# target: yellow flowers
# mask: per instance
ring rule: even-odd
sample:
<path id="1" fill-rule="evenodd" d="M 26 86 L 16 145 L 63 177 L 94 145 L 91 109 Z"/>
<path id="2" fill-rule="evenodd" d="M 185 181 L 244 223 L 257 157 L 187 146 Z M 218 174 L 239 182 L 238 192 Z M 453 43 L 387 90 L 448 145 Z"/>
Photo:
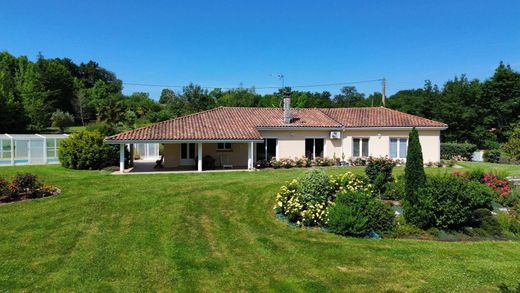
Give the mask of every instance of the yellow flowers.
<path id="1" fill-rule="evenodd" d="M 273 208 L 285 216 L 289 221 L 294 223 L 299 226 L 325 226 L 328 220 L 328 207 L 335 206 L 334 200 L 336 192 L 355 191 L 371 191 L 372 187 L 362 177 L 346 171 L 346 173 L 334 176 L 330 176 L 328 181 L 329 187 L 334 191 L 328 196 L 324 196 L 313 194 L 302 194 L 300 191 L 300 183 L 297 179 L 293 179 L 285 185 L 281 187 L 276 196 L 276 201 Z"/>

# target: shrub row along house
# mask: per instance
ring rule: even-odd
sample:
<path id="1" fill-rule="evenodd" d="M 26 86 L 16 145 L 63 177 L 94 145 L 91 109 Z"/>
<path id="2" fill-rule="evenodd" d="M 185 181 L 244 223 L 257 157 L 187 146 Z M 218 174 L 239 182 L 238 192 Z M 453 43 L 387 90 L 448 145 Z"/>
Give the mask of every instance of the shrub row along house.
<path id="1" fill-rule="evenodd" d="M 284 98 L 282 108 L 221 107 L 173 119 L 130 131 L 120 133 L 106 138 L 107 143 L 121 145 L 120 172 L 124 172 L 124 144 L 149 143 L 157 143 L 164 144 L 164 167 L 174 169 L 192 168 L 199 171 L 215 167 L 253 168 L 256 161 L 286 158 L 297 158 L 305 156 L 312 159 L 323 157 L 343 159 L 374 156 L 386 156 L 396 159 L 405 159 L 407 151 L 407 137 L 411 128 L 416 127 L 419 131 L 425 162 L 436 162 L 440 160 L 440 131 L 447 128 L 446 124 L 382 107 L 352 108 L 314 108 L 296 109 L 290 107 L 290 98 Z M 202 167 L 205 160 L 212 162 Z"/>

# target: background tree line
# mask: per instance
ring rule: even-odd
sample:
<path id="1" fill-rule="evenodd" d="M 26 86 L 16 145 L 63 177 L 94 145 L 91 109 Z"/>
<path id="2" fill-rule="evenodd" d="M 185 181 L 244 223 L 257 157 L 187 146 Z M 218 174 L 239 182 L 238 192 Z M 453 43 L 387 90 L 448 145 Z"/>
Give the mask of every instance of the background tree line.
<path id="1" fill-rule="evenodd" d="M 0 132 L 16 133 L 25 132 L 45 132 L 52 125 L 62 129 L 68 124 L 104 127 L 107 133 L 129 129 L 220 106 L 279 107 L 283 89 L 270 94 L 258 94 L 254 88 L 218 89 L 209 90 L 195 84 L 189 84 L 179 91 L 164 88 L 158 101 L 152 100 L 147 92 L 137 92 L 127 96 L 122 93 L 122 81 L 114 74 L 93 61 L 77 64 L 67 58 L 47 59 L 39 53 L 34 63 L 24 56 L 16 57 L 6 52 L 0 52 Z M 462 75 L 446 82 L 441 88 L 427 80 L 423 88 L 402 90 L 387 98 L 386 107 L 447 123 L 450 127 L 442 133 L 444 141 L 473 143 L 482 148 L 496 148 L 510 136 L 514 128 L 520 126 L 520 74 L 501 62 L 492 76 L 484 81 L 475 79 L 471 80 Z M 354 107 L 381 106 L 381 94 L 376 92 L 368 96 L 359 92 L 352 85 L 341 88 L 340 94 L 332 95 L 329 91 L 316 92 L 285 89 L 292 92 L 292 106 L 301 108 L 320 107 Z"/>

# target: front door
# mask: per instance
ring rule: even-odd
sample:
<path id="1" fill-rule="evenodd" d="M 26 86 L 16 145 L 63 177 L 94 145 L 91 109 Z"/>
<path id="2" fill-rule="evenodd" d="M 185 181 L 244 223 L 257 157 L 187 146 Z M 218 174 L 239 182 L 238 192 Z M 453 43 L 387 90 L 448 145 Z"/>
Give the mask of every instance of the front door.
<path id="1" fill-rule="evenodd" d="M 182 143 L 181 146 L 181 154 L 180 165 L 183 166 L 193 166 L 197 163 L 195 162 L 196 152 L 195 143 Z"/>

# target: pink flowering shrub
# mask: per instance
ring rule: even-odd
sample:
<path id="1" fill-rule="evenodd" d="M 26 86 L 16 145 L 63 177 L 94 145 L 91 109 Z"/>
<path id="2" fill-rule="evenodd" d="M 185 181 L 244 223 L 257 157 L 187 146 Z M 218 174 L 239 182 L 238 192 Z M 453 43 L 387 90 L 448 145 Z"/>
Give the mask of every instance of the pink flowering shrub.
<path id="1" fill-rule="evenodd" d="M 488 173 L 489 174 L 485 174 L 481 181 L 483 183 L 490 187 L 497 193 L 499 197 L 504 198 L 508 197 L 509 193 L 510 193 L 511 189 L 510 183 L 505 179 L 500 178 L 492 174 Z"/>

